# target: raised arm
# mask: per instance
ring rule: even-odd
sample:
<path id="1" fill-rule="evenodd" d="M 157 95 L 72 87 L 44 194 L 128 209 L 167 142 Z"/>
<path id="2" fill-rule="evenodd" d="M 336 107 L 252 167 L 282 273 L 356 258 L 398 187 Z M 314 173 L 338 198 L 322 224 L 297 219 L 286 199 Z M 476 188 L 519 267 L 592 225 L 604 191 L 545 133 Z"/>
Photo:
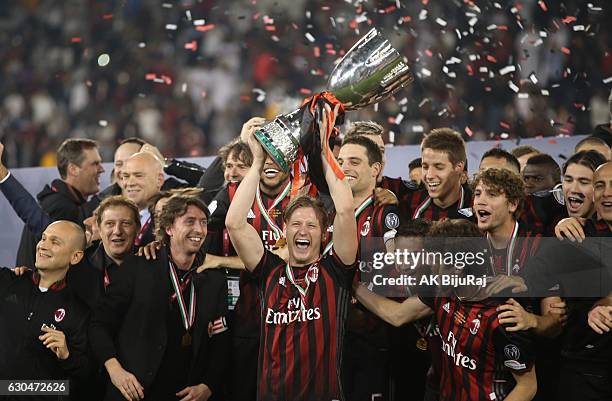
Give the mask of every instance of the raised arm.
<path id="1" fill-rule="evenodd" d="M 359 284 L 355 290 L 355 296 L 357 300 L 373 313 L 390 324 L 397 327 L 407 323 L 415 321 L 430 315 L 434 312 L 416 296 L 409 297 L 401 303 L 397 302 L 376 294 L 368 290 L 363 284 Z"/>
<path id="2" fill-rule="evenodd" d="M 0 142 L 0 189 L 12 207 L 15 212 L 28 227 L 37 239 L 42 235 L 42 233 L 51 222 L 51 218 L 48 215 L 40 206 L 33 197 L 9 171 L 2 162 L 2 157 L 4 146 Z"/>
<path id="3" fill-rule="evenodd" d="M 242 140 L 249 144 L 253 157 L 253 162 L 249 170 L 238 187 L 229 207 L 225 222 L 226 227 L 235 250 L 244 264 L 245 268 L 251 271 L 255 268 L 263 256 L 264 250 L 262 241 L 254 227 L 248 223 L 247 216 L 255 198 L 257 188 L 259 184 L 261 172 L 263 168 L 265 159 L 265 152 L 261 146 L 253 135 L 255 131 L 263 121 L 259 119 L 250 119 L 243 127 L 241 134 Z"/>
<path id="4" fill-rule="evenodd" d="M 333 127 L 338 110 L 338 105 L 334 110 L 333 116 L 331 116 L 331 108 L 326 104 L 322 114 L 322 119 L 319 125 L 319 130 L 323 152 L 321 156 L 323 169 L 336 212 L 333 224 L 334 228 L 333 235 L 333 246 L 334 252 L 343 264 L 348 265 L 352 265 L 355 261 L 357 257 L 358 244 L 357 235 L 357 227 L 354 212 L 352 191 L 347 180 L 338 178 L 335 173 L 334 169 L 330 163 L 335 164 L 336 170 L 341 170 L 334 157 L 328 152 L 332 152 L 325 143 L 327 139 L 326 131 L 329 125 Z"/>

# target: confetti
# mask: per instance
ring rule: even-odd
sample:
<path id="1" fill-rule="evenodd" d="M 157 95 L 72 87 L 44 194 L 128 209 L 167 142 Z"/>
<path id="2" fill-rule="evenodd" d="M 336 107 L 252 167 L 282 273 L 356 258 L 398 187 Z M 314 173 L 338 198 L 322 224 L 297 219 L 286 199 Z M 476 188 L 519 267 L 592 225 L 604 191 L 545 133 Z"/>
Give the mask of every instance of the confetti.
<path id="1" fill-rule="evenodd" d="M 302 88 L 298 91 L 302 94 L 309 95 L 313 92 L 309 89 L 305 88 Z"/>
<path id="2" fill-rule="evenodd" d="M 566 24 L 571 24 L 569 23 L 574 22 L 578 19 L 574 16 L 567 16 L 561 20 L 563 21 L 562 22 Z"/>
<path id="3" fill-rule="evenodd" d="M 395 118 L 395 124 L 399 125 L 403 121 L 404 115 L 402 113 L 398 114 Z"/>
<path id="4" fill-rule="evenodd" d="M 519 87 L 512 81 L 509 81 L 508 84 L 511 90 L 512 90 L 516 93 L 520 92 L 519 91 Z"/>
<path id="5" fill-rule="evenodd" d="M 256 101 L 258 102 L 262 102 L 264 101 L 266 97 L 266 93 L 264 90 L 257 88 L 253 88 L 252 91 L 253 92 L 257 94 Z"/>
<path id="6" fill-rule="evenodd" d="M 541 91 L 540 91 L 543 96 L 549 96 L 549 91 L 546 89 L 541 89 Z"/>
<path id="7" fill-rule="evenodd" d="M 429 69 L 423 68 L 421 70 L 421 74 L 427 77 L 432 76 L 431 71 L 427 70 Z"/>
<path id="8" fill-rule="evenodd" d="M 513 65 L 509 65 L 499 70 L 499 74 L 503 76 L 504 75 L 508 74 L 508 73 L 516 71 L 516 67 Z"/>
<path id="9" fill-rule="evenodd" d="M 419 20 L 422 20 L 420 21 L 427 19 L 428 11 L 425 9 L 424 9 L 420 11 L 419 16 Z"/>
<path id="10" fill-rule="evenodd" d="M 538 1 L 538 4 L 543 11 L 547 12 L 548 10 L 548 8 L 544 1 L 540 1 L 542 0 Z"/>
<path id="11" fill-rule="evenodd" d="M 603 83 L 606 84 L 611 83 L 612 81 L 612 76 L 609 77 L 604 79 L 603 78 Z"/>
<path id="12" fill-rule="evenodd" d="M 315 41 L 315 39 L 313 35 L 309 32 L 308 31 L 305 35 L 306 38 L 309 42 L 314 43 Z"/>
<path id="13" fill-rule="evenodd" d="M 575 25 L 573 28 L 574 31 L 585 31 L 585 26 L 583 25 Z"/>
<path id="14" fill-rule="evenodd" d="M 144 48 L 146 47 L 146 43 L 142 42 L 141 41 L 138 45 L 139 48 Z"/>
<path id="15" fill-rule="evenodd" d="M 191 21 L 192 19 L 191 11 L 190 10 L 186 10 L 185 15 L 186 13 L 186 17 L 188 21 Z"/>
<path id="16" fill-rule="evenodd" d="M 445 27 L 447 24 L 447 22 L 441 18 L 437 17 L 435 21 L 436 21 L 436 23 L 443 27 Z"/>
<path id="17" fill-rule="evenodd" d="M 187 83 L 183 83 L 181 86 L 181 91 L 182 93 L 186 93 L 188 85 L 187 87 Z"/>
<path id="18" fill-rule="evenodd" d="M 537 84 L 538 82 L 538 80 L 534 73 L 532 72 L 529 76 L 529 78 L 533 84 Z"/>
<path id="19" fill-rule="evenodd" d="M 505 133 L 501 133 L 500 137 L 503 139 L 507 139 L 509 138 L 509 134 L 504 132 Z"/>
<path id="20" fill-rule="evenodd" d="M 177 25 L 175 24 L 166 24 L 165 27 L 166 30 L 177 30 Z"/>
<path id="21" fill-rule="evenodd" d="M 529 94 L 527 93 L 518 93 L 517 98 L 520 99 L 527 99 L 529 98 Z"/>
<path id="22" fill-rule="evenodd" d="M 184 48 L 188 50 L 196 51 L 198 47 L 198 43 L 194 40 L 190 42 L 189 42 L 184 45 Z"/>
<path id="23" fill-rule="evenodd" d="M 97 62 L 100 67 L 104 67 L 108 65 L 110 62 L 110 57 L 108 54 L 104 53 L 98 57 Z"/>
<path id="24" fill-rule="evenodd" d="M 99 120 L 98 124 L 102 127 L 107 127 L 108 125 L 108 121 L 106 120 Z"/>
<path id="25" fill-rule="evenodd" d="M 162 3 L 162 7 L 164 8 L 168 8 L 169 9 L 173 7 L 173 5 L 169 3 Z"/>
<path id="26" fill-rule="evenodd" d="M 424 132 L 424 127 L 421 125 L 413 125 L 411 128 L 412 132 L 416 133 L 420 133 Z"/>
<path id="27" fill-rule="evenodd" d="M 194 26 L 200 26 L 205 25 L 205 19 L 197 19 L 199 20 L 194 20 L 193 22 Z"/>
<path id="28" fill-rule="evenodd" d="M 474 136 L 473 135 L 473 132 L 469 126 L 466 126 L 465 129 L 466 134 L 470 137 Z"/>
<path id="29" fill-rule="evenodd" d="M 196 27 L 196 30 L 200 32 L 205 32 L 211 30 L 215 28 L 215 24 L 210 24 L 208 25 L 201 25 Z"/>
<path id="30" fill-rule="evenodd" d="M 81 41 L 82 41 L 80 37 L 72 37 L 71 39 L 71 43 L 81 43 Z"/>

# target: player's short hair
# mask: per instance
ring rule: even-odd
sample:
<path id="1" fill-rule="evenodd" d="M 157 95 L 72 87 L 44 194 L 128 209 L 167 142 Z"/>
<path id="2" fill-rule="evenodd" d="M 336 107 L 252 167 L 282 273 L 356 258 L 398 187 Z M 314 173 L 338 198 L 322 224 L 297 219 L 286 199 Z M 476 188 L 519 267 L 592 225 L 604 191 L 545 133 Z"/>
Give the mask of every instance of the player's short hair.
<path id="1" fill-rule="evenodd" d="M 248 145 L 239 138 L 233 140 L 224 146 L 219 150 L 218 154 L 222 159 L 224 168 L 230 156 L 233 156 L 248 166 L 251 166 L 253 161 L 253 155 Z"/>
<path id="2" fill-rule="evenodd" d="M 420 158 L 416 158 L 409 162 L 408 166 L 409 170 L 410 171 L 416 168 L 418 168 L 422 167 L 422 159 Z"/>
<path id="3" fill-rule="evenodd" d="M 199 198 L 194 196 L 174 195 L 169 198 L 168 202 L 162 211 L 159 217 L 159 227 L 156 236 L 157 239 L 168 246 L 170 242 L 170 238 L 166 231 L 166 229 L 172 226 L 176 219 L 184 215 L 187 211 L 189 206 L 194 206 L 203 211 L 208 220 L 210 215 L 207 205 Z"/>
<path id="4" fill-rule="evenodd" d="M 587 145 L 597 145 L 604 146 L 608 148 L 610 148 L 610 147 L 607 142 L 600 138 L 595 136 L 589 136 L 585 138 L 584 138 L 577 143 L 574 150 L 575 152 L 579 152 L 579 150 L 582 146 Z"/>
<path id="5" fill-rule="evenodd" d="M 107 209 L 115 207 L 124 207 L 130 210 L 132 214 L 133 221 L 136 226 L 141 227 L 139 210 L 136 204 L 132 201 L 122 195 L 117 195 L 108 197 L 103 200 L 98 207 L 97 213 L 97 217 L 96 221 L 99 227 L 101 226 L 103 218 L 103 214 Z"/>
<path id="6" fill-rule="evenodd" d="M 567 169 L 570 164 L 578 164 L 584 166 L 588 168 L 593 172 L 601 165 L 607 162 L 606 158 L 598 152 L 593 150 L 583 151 L 576 153 L 569 158 L 563 165 L 562 174 L 565 175 Z"/>
<path id="7" fill-rule="evenodd" d="M 140 138 L 136 137 L 130 137 L 123 139 L 119 144 L 119 146 L 126 144 L 134 144 L 139 145 L 140 148 L 146 144 L 147 144 L 146 141 Z"/>
<path id="8" fill-rule="evenodd" d="M 375 122 L 371 121 L 356 121 L 351 124 L 345 133 L 345 138 L 363 135 L 369 135 L 382 136 L 384 132 L 383 127 L 379 124 Z"/>
<path id="9" fill-rule="evenodd" d="M 466 163 L 467 161 L 465 143 L 460 134 L 450 128 L 438 128 L 430 131 L 423 139 L 421 143 L 421 152 L 425 149 L 431 149 L 437 151 L 443 152 L 447 154 L 451 163 L 455 165 L 461 162 Z"/>
<path id="10" fill-rule="evenodd" d="M 401 223 L 399 227 L 396 230 L 395 237 L 426 237 L 432 225 L 432 222 L 428 220 L 420 218 L 415 219 L 406 221 Z"/>
<path id="11" fill-rule="evenodd" d="M 533 165 L 542 166 L 548 169 L 550 174 L 552 175 L 553 179 L 556 183 L 560 183 L 560 178 L 561 172 L 560 168 L 556 161 L 549 155 L 544 153 L 540 153 L 533 156 L 528 159 L 526 165 Z"/>
<path id="12" fill-rule="evenodd" d="M 540 151 L 532 146 L 530 145 L 519 145 L 511 150 L 510 153 L 518 159 L 519 158 L 527 154 L 534 153 L 540 153 Z"/>
<path id="13" fill-rule="evenodd" d="M 520 171 L 520 164 L 518 160 L 514 155 L 507 151 L 498 147 L 493 147 L 495 148 L 490 149 L 483 154 L 481 161 L 488 157 L 493 157 L 499 159 L 504 159 L 515 167 L 517 171 Z"/>
<path id="14" fill-rule="evenodd" d="M 302 208 L 312 208 L 315 212 L 316 216 L 319 221 L 322 232 L 326 231 L 329 224 L 329 217 L 324 205 L 319 199 L 306 195 L 302 195 L 292 200 L 285 209 L 283 213 L 283 221 L 287 224 L 296 210 Z"/>
<path id="15" fill-rule="evenodd" d="M 78 138 L 69 138 L 62 142 L 57 152 L 57 167 L 61 178 L 65 179 L 67 175 L 67 168 L 70 163 L 80 167 L 85 158 L 84 151 L 90 149 L 97 149 L 98 145 L 96 141 L 90 139 Z"/>
<path id="16" fill-rule="evenodd" d="M 509 202 L 518 204 L 516 211 L 513 213 L 516 219 L 519 215 L 524 203 L 526 195 L 524 183 L 520 176 L 506 169 L 490 168 L 478 173 L 475 175 L 471 185 L 473 193 L 475 190 L 477 185 L 482 182 L 485 185 L 496 192 L 503 193 Z"/>
<path id="17" fill-rule="evenodd" d="M 364 136 L 353 136 L 351 137 L 345 137 L 342 143 L 341 147 L 342 147 L 348 144 L 352 144 L 361 146 L 365 148 L 368 159 L 368 163 L 371 167 L 375 163 L 382 163 L 383 156 L 381 151 L 379 147 L 370 139 Z"/>

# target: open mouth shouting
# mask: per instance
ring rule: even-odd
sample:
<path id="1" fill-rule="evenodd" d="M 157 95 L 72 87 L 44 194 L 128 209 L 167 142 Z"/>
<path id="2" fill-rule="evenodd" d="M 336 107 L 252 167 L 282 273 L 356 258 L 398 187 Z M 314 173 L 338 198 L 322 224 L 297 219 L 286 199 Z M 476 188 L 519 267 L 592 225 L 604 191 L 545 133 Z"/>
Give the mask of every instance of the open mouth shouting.
<path id="1" fill-rule="evenodd" d="M 281 172 L 277 168 L 269 167 L 270 168 L 265 168 L 263 172 L 264 172 L 264 176 L 269 179 L 273 179 L 277 177 Z"/>
<path id="2" fill-rule="evenodd" d="M 303 238 L 299 238 L 294 241 L 294 242 L 296 249 L 301 250 L 306 250 L 309 248 L 310 244 L 310 240 Z"/>
<path id="3" fill-rule="evenodd" d="M 488 211 L 483 209 L 480 209 L 476 211 L 476 213 L 477 219 L 479 224 L 485 224 L 489 222 L 490 222 L 492 213 Z"/>
<path id="4" fill-rule="evenodd" d="M 567 203 L 568 211 L 571 212 L 578 212 L 582 206 L 583 206 L 584 202 L 585 195 L 581 193 L 572 193 L 567 195 Z"/>

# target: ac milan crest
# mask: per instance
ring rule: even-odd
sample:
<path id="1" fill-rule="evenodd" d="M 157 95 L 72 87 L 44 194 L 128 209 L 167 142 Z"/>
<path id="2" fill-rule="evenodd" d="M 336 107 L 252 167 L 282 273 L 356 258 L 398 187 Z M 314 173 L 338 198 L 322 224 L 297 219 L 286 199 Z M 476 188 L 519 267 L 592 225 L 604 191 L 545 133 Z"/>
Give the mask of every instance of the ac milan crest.
<path id="1" fill-rule="evenodd" d="M 319 271 L 318 264 L 313 264 L 308 270 L 306 275 L 310 283 L 311 282 L 316 282 L 317 278 L 318 280 Z"/>
<path id="2" fill-rule="evenodd" d="M 54 313 L 54 318 L 56 322 L 61 322 L 64 318 L 66 314 L 66 313 L 65 309 L 61 308 L 58 308 Z"/>
<path id="3" fill-rule="evenodd" d="M 370 230 L 370 223 L 369 219 L 363 223 L 361 232 L 360 232 L 363 237 L 367 236 Z"/>

